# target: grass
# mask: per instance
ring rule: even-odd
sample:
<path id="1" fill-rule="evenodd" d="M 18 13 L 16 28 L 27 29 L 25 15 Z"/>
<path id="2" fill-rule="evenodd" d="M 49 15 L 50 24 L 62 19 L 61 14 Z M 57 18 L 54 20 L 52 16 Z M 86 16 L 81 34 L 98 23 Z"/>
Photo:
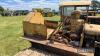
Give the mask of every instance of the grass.
<path id="1" fill-rule="evenodd" d="M 100 16 L 100 14 L 95 15 L 98 16 Z"/>
<path id="2" fill-rule="evenodd" d="M 51 17 L 45 17 L 45 20 L 56 21 L 60 21 L 60 16 L 55 16 Z"/>
<path id="3" fill-rule="evenodd" d="M 23 32 L 22 27 L 22 22 L 25 17 L 26 16 L 17 16 L 5 17 L 1 17 L 0 15 L 0 56 L 12 56 L 16 54 L 18 52 L 24 49 L 29 47 L 30 45 L 31 44 L 27 41 L 22 39 Z M 47 20 L 58 21 L 59 20 L 59 16 L 56 16 L 52 17 L 51 18 L 49 17 L 44 18 Z"/>
<path id="4" fill-rule="evenodd" d="M 22 29 L 22 21 L 24 17 L 25 16 L 15 16 L 11 17 L 0 17 L 0 56 L 12 56 L 21 50 L 22 50 L 30 46 L 29 42 L 25 40 L 22 39 L 22 34 L 23 36 Z"/>

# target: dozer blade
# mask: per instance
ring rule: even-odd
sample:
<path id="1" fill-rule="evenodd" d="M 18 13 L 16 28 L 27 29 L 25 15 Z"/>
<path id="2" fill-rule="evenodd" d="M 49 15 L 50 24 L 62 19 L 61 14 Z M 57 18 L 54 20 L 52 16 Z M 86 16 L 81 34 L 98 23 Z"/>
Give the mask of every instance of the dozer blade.
<path id="1" fill-rule="evenodd" d="M 32 43 L 32 47 L 35 48 L 43 50 L 54 53 L 58 55 L 65 56 L 94 56 L 94 53 L 92 51 L 91 53 L 85 52 L 86 53 L 82 52 L 84 53 L 78 52 L 79 48 L 75 48 L 70 46 L 68 46 L 64 44 L 56 42 L 53 43 L 55 44 L 48 44 L 49 40 L 43 40 L 41 41 L 33 39 L 29 37 L 24 37 L 24 39 L 28 40 Z"/>

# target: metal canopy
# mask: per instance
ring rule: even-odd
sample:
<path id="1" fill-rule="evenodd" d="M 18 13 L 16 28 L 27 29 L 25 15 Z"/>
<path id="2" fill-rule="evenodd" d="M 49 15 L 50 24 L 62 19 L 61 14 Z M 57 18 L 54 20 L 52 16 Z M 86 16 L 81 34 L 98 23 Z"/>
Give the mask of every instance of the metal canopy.
<path id="1" fill-rule="evenodd" d="M 61 1 L 60 6 L 87 6 L 91 5 L 91 1 L 72 1 L 70 2 L 62 2 Z"/>

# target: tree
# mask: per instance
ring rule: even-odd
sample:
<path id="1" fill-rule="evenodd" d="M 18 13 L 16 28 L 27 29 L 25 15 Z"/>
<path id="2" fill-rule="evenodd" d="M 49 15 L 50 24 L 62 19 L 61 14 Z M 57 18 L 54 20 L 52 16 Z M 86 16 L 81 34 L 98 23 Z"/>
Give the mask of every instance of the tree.
<path id="1" fill-rule="evenodd" d="M 32 8 L 33 13 L 36 9 L 37 12 L 43 13 L 43 9 L 39 8 Z"/>
<path id="2" fill-rule="evenodd" d="M 92 2 L 92 6 L 93 10 L 97 10 L 97 8 L 100 8 L 100 2 L 96 0 L 93 0 Z"/>
<path id="3" fill-rule="evenodd" d="M 4 9 L 1 5 L 0 7 L 0 14 L 2 14 L 4 10 Z"/>

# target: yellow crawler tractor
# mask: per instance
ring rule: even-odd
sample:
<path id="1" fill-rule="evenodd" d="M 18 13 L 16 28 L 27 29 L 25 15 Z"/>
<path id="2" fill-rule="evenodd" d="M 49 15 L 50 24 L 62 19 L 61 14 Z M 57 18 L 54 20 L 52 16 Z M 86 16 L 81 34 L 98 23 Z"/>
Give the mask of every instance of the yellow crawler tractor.
<path id="1" fill-rule="evenodd" d="M 84 31 L 85 29 L 84 24 L 85 26 L 85 22 L 88 22 L 88 18 L 89 17 L 84 18 L 87 19 L 85 20 L 81 19 L 80 17 L 82 13 L 80 13 L 82 12 L 76 9 L 79 7 L 85 7 L 87 12 L 88 13 L 88 11 L 90 4 L 91 6 L 91 1 L 75 1 L 77 2 L 73 1 L 75 2 L 64 2 L 60 3 L 60 7 L 61 19 L 59 23 L 58 24 L 56 29 L 52 29 L 48 27 L 47 28 L 47 24 L 45 24 L 45 21 L 42 15 L 40 15 L 42 14 L 36 11 L 32 12 L 31 12 L 27 15 L 23 22 L 24 40 L 25 39 L 31 42 L 32 46 L 32 47 L 37 48 L 48 51 L 53 52 L 62 56 L 94 56 L 94 48 L 93 46 L 89 46 L 90 43 L 91 45 L 91 39 L 89 43 L 83 41 L 86 40 L 88 40 L 83 36 L 85 35 Z M 89 48 L 86 47 L 93 47 L 88 49 Z M 88 15 L 87 13 L 87 17 L 88 16 Z M 85 17 L 81 17 L 83 18 Z"/>

